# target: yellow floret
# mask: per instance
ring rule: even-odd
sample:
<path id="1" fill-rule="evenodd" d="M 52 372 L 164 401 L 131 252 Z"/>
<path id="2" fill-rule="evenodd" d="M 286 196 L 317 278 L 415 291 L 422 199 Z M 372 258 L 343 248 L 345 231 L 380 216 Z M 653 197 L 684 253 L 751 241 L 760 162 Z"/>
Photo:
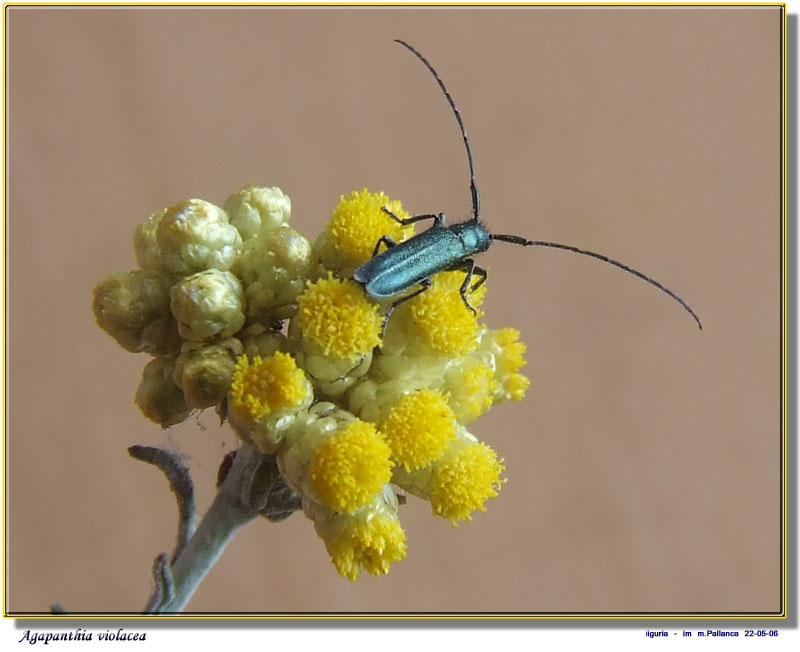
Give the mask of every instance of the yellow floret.
<path id="1" fill-rule="evenodd" d="M 295 361 L 288 353 L 276 352 L 272 357 L 262 360 L 261 356 L 255 356 L 251 365 L 246 355 L 240 356 L 237 360 L 230 391 L 231 407 L 242 411 L 254 419 L 259 419 L 278 409 L 297 406 L 308 396 L 308 387 L 302 370 L 297 367 Z"/>
<path id="2" fill-rule="evenodd" d="M 353 359 L 368 352 L 380 343 L 380 336 L 382 321 L 378 311 L 378 306 L 369 302 L 362 288 L 352 281 L 333 278 L 329 273 L 328 279 L 322 279 L 314 283 L 308 283 L 305 292 L 298 297 L 298 323 L 304 337 L 310 340 L 323 349 L 324 353 L 335 357 Z"/>
<path id="3" fill-rule="evenodd" d="M 503 385 L 512 400 L 521 400 L 525 395 L 527 389 L 530 385 L 530 380 L 522 374 L 514 373 L 505 377 Z"/>
<path id="4" fill-rule="evenodd" d="M 520 368 L 526 364 L 524 357 L 527 348 L 525 344 L 519 341 L 520 332 L 516 329 L 512 328 L 505 328 L 497 331 L 497 341 L 504 353 L 499 357 L 498 362 L 499 371 L 506 372 L 516 372 Z"/>
<path id="5" fill-rule="evenodd" d="M 515 400 L 521 400 L 530 384 L 530 380 L 525 376 L 517 372 L 523 366 L 527 364 L 524 358 L 524 354 L 527 348 L 525 344 L 519 341 L 519 330 L 511 328 L 504 328 L 495 332 L 494 337 L 499 350 L 496 359 L 497 368 L 496 373 L 500 386 L 495 394 L 495 402 L 501 402 L 508 399 Z"/>
<path id="6" fill-rule="evenodd" d="M 486 412 L 491 406 L 493 402 L 493 396 L 497 388 L 497 381 L 491 368 L 485 364 L 478 362 L 473 362 L 473 366 L 466 368 L 462 367 L 446 376 L 446 386 L 451 395 L 449 402 L 457 419 L 462 423 L 470 423 Z"/>
<path id="7" fill-rule="evenodd" d="M 447 445 L 455 436 L 455 418 L 445 396 L 437 390 L 424 389 L 405 396 L 393 406 L 380 426 L 391 448 L 393 459 L 408 471 L 426 466 L 443 453 Z"/>
<path id="8" fill-rule="evenodd" d="M 413 227 L 400 225 L 381 209 L 385 207 L 401 219 L 408 217 L 408 212 L 403 209 L 400 201 L 390 199 L 382 192 L 372 193 L 365 189 L 353 192 L 347 197 L 342 196 L 328 223 L 328 230 L 332 237 L 332 244 L 341 258 L 344 266 L 357 266 L 370 259 L 378 241 L 384 235 L 389 236 L 398 243 L 413 235 Z"/>
<path id="9" fill-rule="evenodd" d="M 353 581 L 359 576 L 362 567 L 375 576 L 388 573 L 391 564 L 401 560 L 406 556 L 406 538 L 405 533 L 399 522 L 380 514 L 368 519 L 352 518 L 337 538 L 325 545 L 336 568 L 340 575 Z"/>
<path id="10" fill-rule="evenodd" d="M 482 304 L 486 290 L 485 285 L 466 295 L 470 304 L 477 311 L 477 315 L 473 315 L 464 304 L 460 294 L 460 289 L 466 274 L 459 271 L 449 271 L 433 275 L 432 286 L 409 302 L 409 309 L 416 333 L 428 346 L 442 353 L 457 355 L 463 355 L 474 349 L 477 344 L 479 329 L 477 321 L 484 313 L 477 308 Z"/>
<path id="11" fill-rule="evenodd" d="M 489 498 L 496 497 L 503 481 L 500 476 L 505 469 L 502 459 L 498 460 L 495 451 L 485 444 L 476 442 L 467 442 L 463 445 L 457 447 L 434 466 L 430 484 L 430 498 L 432 507 L 435 514 L 451 520 L 454 526 L 461 520 L 471 520 L 471 513 L 476 510 L 485 511 L 484 502 Z"/>
<path id="12" fill-rule="evenodd" d="M 393 464 L 390 459 L 390 447 L 372 424 L 357 419 L 329 437 L 316 449 L 310 472 L 312 488 L 320 502 L 335 511 L 352 513 L 355 509 L 370 501 L 390 478 Z"/>

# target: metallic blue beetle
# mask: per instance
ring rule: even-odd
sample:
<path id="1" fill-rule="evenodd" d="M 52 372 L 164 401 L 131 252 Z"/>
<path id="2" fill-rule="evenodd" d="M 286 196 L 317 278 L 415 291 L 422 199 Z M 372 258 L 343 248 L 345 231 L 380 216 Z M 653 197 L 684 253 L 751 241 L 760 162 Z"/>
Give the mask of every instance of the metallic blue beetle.
<path id="1" fill-rule="evenodd" d="M 386 311 L 383 324 L 384 331 L 392 311 L 399 305 L 431 287 L 430 275 L 447 270 L 462 270 L 467 272 L 460 291 L 463 302 L 472 313 L 476 312 L 467 299 L 467 291 L 473 291 L 486 281 L 487 271 L 477 266 L 471 256 L 487 251 L 493 240 L 528 246 L 542 246 L 561 249 L 592 257 L 617 267 L 647 282 L 664 292 L 686 309 L 702 329 L 700 318 L 683 299 L 657 281 L 626 265 L 603 255 L 568 245 L 551 242 L 530 240 L 514 235 L 490 233 L 480 219 L 480 197 L 475 180 L 474 165 L 471 149 L 462 118 L 448 90 L 436 71 L 423 55 L 406 42 L 395 40 L 414 54 L 430 71 L 446 98 L 457 120 L 466 150 L 469 165 L 472 202 L 472 218 L 450 226 L 445 226 L 445 214 L 424 214 L 402 219 L 384 207 L 384 211 L 393 219 L 404 226 L 424 220 L 433 220 L 432 227 L 399 244 L 387 236 L 382 236 L 376 244 L 372 258 L 355 270 L 353 279 L 361 284 L 368 295 L 377 298 L 389 298 L 401 295 Z M 406 294 L 401 294 L 419 284 L 419 288 Z M 473 276 L 479 276 L 478 280 L 470 286 Z M 381 243 L 388 249 L 380 253 Z"/>

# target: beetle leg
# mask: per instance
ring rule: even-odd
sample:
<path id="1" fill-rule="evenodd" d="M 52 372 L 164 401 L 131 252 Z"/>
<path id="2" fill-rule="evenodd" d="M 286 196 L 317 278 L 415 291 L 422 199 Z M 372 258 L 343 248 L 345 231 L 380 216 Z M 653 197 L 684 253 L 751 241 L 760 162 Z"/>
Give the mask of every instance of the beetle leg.
<path id="1" fill-rule="evenodd" d="M 473 269 L 473 274 L 477 275 L 481 277 L 470 289 L 470 293 L 472 293 L 486 282 L 488 276 L 488 272 L 483 268 L 476 266 Z"/>
<path id="2" fill-rule="evenodd" d="M 415 297 L 431 287 L 432 281 L 428 278 L 419 281 L 421 287 L 416 291 L 401 297 L 389 306 L 384 316 L 381 333 L 381 337 L 383 338 L 388 323 L 389 317 L 394 310 L 396 308 L 403 303 Z"/>
<path id="3" fill-rule="evenodd" d="M 477 311 L 470 304 L 466 295 L 468 288 L 471 293 L 485 283 L 488 275 L 486 270 L 476 265 L 473 259 L 469 258 L 461 261 L 450 269 L 456 270 L 460 269 L 466 272 L 466 276 L 460 288 L 460 295 L 466 307 L 473 315 L 477 315 Z M 470 283 L 474 274 L 481 277 L 475 284 L 470 287 Z"/>
<path id="4" fill-rule="evenodd" d="M 386 245 L 387 250 L 392 248 L 396 246 L 397 244 L 395 240 L 389 236 L 384 235 L 380 237 L 374 249 L 372 256 L 374 258 L 378 254 L 380 247 L 381 243 Z"/>
<path id="5" fill-rule="evenodd" d="M 444 226 L 446 217 L 444 213 L 434 214 L 427 214 L 417 215 L 406 218 L 400 218 L 387 208 L 385 206 L 381 209 L 398 223 L 405 226 L 427 219 L 433 219 L 433 226 Z"/>

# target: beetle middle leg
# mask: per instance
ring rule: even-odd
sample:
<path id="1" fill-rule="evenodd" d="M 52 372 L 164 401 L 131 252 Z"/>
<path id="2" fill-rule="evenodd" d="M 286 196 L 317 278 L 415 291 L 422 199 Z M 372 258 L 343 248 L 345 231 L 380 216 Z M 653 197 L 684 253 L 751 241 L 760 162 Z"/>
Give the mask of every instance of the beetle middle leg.
<path id="1" fill-rule="evenodd" d="M 382 243 L 386 245 L 386 249 L 388 250 L 396 246 L 397 244 L 395 240 L 389 236 L 384 235 L 379 238 L 376 244 L 372 254 L 373 259 L 378 254 L 380 247 Z"/>
<path id="2" fill-rule="evenodd" d="M 466 307 L 473 315 L 477 316 L 477 312 L 475 308 L 471 306 L 467 298 L 467 290 L 472 293 L 487 281 L 488 274 L 486 270 L 476 265 L 473 259 L 468 258 L 461 261 L 450 269 L 455 270 L 461 270 L 466 272 L 466 276 L 460 288 L 460 295 Z M 470 283 L 474 276 L 480 276 L 476 283 L 470 287 Z"/>
<path id="3" fill-rule="evenodd" d="M 389 318 L 392 313 L 398 306 L 420 294 L 431 287 L 432 283 L 428 277 L 419 281 L 421 287 L 417 290 L 411 293 L 401 297 L 389 306 L 385 313 L 382 325 L 381 336 L 383 339 Z"/>

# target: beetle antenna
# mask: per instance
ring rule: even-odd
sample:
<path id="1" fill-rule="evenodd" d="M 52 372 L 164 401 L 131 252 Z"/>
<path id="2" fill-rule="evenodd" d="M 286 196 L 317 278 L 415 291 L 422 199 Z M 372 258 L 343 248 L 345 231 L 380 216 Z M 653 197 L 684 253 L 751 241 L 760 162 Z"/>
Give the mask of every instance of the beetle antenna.
<path id="1" fill-rule="evenodd" d="M 444 83 L 434 68 L 423 55 L 412 46 L 404 41 L 396 38 L 395 41 L 405 47 L 417 57 L 428 69 L 438 84 L 446 98 L 455 116 L 458 123 L 466 150 L 469 165 L 470 177 L 470 188 L 472 200 L 472 205 L 473 219 L 477 221 L 480 213 L 480 197 L 475 180 L 474 165 L 471 149 L 464 124 L 459 111 Z"/>
<path id="2" fill-rule="evenodd" d="M 643 280 L 657 288 L 679 303 L 694 319 L 698 326 L 702 330 L 701 320 L 687 302 L 675 293 L 657 281 L 631 267 L 604 255 L 567 245 L 552 242 L 528 240 L 520 236 L 501 234 L 491 234 L 491 239 L 508 242 L 524 246 L 541 246 L 561 249 L 595 258 L 619 268 Z"/>

